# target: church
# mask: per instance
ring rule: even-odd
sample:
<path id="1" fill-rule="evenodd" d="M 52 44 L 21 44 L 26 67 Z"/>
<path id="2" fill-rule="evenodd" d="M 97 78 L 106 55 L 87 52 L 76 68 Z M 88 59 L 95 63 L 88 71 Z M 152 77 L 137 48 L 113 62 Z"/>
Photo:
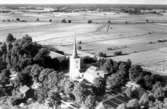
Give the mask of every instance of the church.
<path id="1" fill-rule="evenodd" d="M 69 71 L 69 75 L 71 80 L 75 80 L 80 78 L 81 72 L 80 74 L 81 66 L 81 59 L 78 54 L 77 51 L 76 38 L 74 39 L 73 52 L 71 57 L 70 55 L 70 65 L 69 69 L 70 67 Z"/>
<path id="2" fill-rule="evenodd" d="M 73 47 L 73 51 L 71 56 L 70 57 L 70 61 L 69 72 L 69 76 L 70 80 L 75 81 L 80 81 L 85 80 L 93 84 L 94 84 L 94 80 L 97 78 L 102 77 L 100 78 L 104 78 L 105 72 L 101 70 L 100 71 L 97 67 L 93 66 L 90 66 L 86 71 L 81 73 L 80 70 L 81 72 L 81 58 L 78 54 L 77 50 L 77 46 L 76 37 L 74 40 Z"/>

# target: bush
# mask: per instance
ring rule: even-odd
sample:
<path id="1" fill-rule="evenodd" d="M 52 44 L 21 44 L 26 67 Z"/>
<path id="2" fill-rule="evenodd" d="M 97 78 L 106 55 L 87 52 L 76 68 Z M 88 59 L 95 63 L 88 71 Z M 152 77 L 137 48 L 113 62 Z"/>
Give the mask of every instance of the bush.
<path id="1" fill-rule="evenodd" d="M 16 18 L 16 21 L 20 21 L 20 18 Z"/>
<path id="2" fill-rule="evenodd" d="M 89 24 L 93 22 L 92 20 L 88 20 L 88 22 Z"/>
<path id="3" fill-rule="evenodd" d="M 165 40 L 158 40 L 159 43 L 167 42 L 167 40 L 163 39 Z"/>
<path id="4" fill-rule="evenodd" d="M 61 23 L 67 23 L 66 19 L 62 19 Z"/>
<path id="5" fill-rule="evenodd" d="M 68 20 L 68 23 L 71 23 L 71 20 Z"/>
<path id="6" fill-rule="evenodd" d="M 106 57 L 106 53 L 100 52 L 98 54 L 99 57 Z"/>
<path id="7" fill-rule="evenodd" d="M 125 21 L 125 24 L 128 24 L 128 21 Z"/>
<path id="8" fill-rule="evenodd" d="M 78 50 L 81 50 L 83 48 L 80 46 L 78 46 Z"/>
<path id="9" fill-rule="evenodd" d="M 37 18 L 36 20 L 38 23 L 39 19 L 39 18 Z"/>
<path id="10" fill-rule="evenodd" d="M 118 56 L 123 54 L 122 51 L 116 51 L 115 53 L 114 51 L 114 56 Z"/>
<path id="11" fill-rule="evenodd" d="M 111 23 L 110 19 L 108 22 L 107 20 L 107 23 Z"/>
<path id="12" fill-rule="evenodd" d="M 82 44 L 82 41 L 79 41 L 78 44 Z"/>
<path id="13" fill-rule="evenodd" d="M 52 19 L 49 19 L 49 22 L 52 22 Z"/>

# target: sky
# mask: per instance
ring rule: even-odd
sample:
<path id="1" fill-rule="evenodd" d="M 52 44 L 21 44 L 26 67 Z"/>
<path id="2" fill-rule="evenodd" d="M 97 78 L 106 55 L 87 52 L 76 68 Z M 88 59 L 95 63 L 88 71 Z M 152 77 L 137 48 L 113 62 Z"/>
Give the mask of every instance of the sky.
<path id="1" fill-rule="evenodd" d="M 86 3 L 91 4 L 95 3 L 98 4 L 167 4 L 167 0 L 0 0 L 0 4 L 88 4 Z"/>

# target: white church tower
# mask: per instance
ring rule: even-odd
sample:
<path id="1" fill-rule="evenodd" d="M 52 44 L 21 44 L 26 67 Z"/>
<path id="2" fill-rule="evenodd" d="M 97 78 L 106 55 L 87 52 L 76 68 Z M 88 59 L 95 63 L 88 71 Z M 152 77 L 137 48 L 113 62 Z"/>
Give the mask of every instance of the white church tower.
<path id="1" fill-rule="evenodd" d="M 81 65 L 80 67 L 81 61 L 81 60 L 77 53 L 77 48 L 76 41 L 76 37 L 74 40 L 73 51 L 72 56 L 70 58 L 70 70 L 69 75 L 71 80 L 75 80 L 79 78 L 80 76 L 80 69 Z"/>

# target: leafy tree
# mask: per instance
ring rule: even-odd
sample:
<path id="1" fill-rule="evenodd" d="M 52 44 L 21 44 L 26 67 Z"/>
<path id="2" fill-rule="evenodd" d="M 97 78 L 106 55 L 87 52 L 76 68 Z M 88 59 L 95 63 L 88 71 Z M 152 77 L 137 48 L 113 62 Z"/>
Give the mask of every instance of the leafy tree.
<path id="1" fill-rule="evenodd" d="M 113 60 L 110 59 L 108 60 L 103 64 L 102 69 L 103 71 L 109 74 L 110 74 L 114 73 L 113 64 Z"/>
<path id="2" fill-rule="evenodd" d="M 106 88 L 107 90 L 114 91 L 115 89 L 119 89 L 120 87 L 121 86 L 125 84 L 125 80 L 124 76 L 125 78 L 125 73 L 124 73 L 120 71 L 118 71 L 118 72 L 111 75 L 107 77 L 106 84 Z"/>
<path id="3" fill-rule="evenodd" d="M 15 41 L 16 39 L 14 37 L 11 33 L 9 33 L 6 39 L 6 42 L 10 43 Z"/>
<path id="4" fill-rule="evenodd" d="M 134 99 L 130 100 L 127 104 L 127 108 L 130 109 L 140 109 L 140 106 L 137 99 Z"/>
<path id="5" fill-rule="evenodd" d="M 129 70 L 129 78 L 132 82 L 133 81 L 137 82 L 142 79 L 143 74 L 143 70 L 140 65 L 133 65 Z"/>
<path id="6" fill-rule="evenodd" d="M 89 25 L 90 24 L 94 22 L 92 20 L 88 20 Z"/>
<path id="7" fill-rule="evenodd" d="M 38 82 L 39 81 L 38 78 L 40 74 L 40 73 L 44 68 L 36 64 L 32 66 L 31 67 L 31 72 L 30 70 L 31 74 L 31 75 L 34 81 Z"/>
<path id="8" fill-rule="evenodd" d="M 74 88 L 74 83 L 69 80 L 66 80 L 64 86 L 64 90 L 66 94 L 69 94 L 73 92 Z"/>
<path id="9" fill-rule="evenodd" d="M 49 50 L 46 48 L 41 48 L 38 52 L 33 59 L 35 59 L 33 60 L 43 66 L 48 63 L 46 63 L 46 62 L 49 57 Z"/>
<path id="10" fill-rule="evenodd" d="M 124 93 L 126 94 L 126 96 L 131 98 L 133 96 L 133 92 L 131 88 L 127 88 Z"/>
<path id="11" fill-rule="evenodd" d="M 16 21 L 20 21 L 20 18 L 16 18 Z"/>
<path id="12" fill-rule="evenodd" d="M 124 104 L 120 104 L 117 108 L 118 109 L 127 109 L 126 104 L 122 103 Z"/>
<path id="13" fill-rule="evenodd" d="M 68 23 L 71 23 L 71 20 L 68 20 Z"/>
<path id="14" fill-rule="evenodd" d="M 47 79 L 46 77 L 44 81 L 43 82 L 43 83 L 47 88 L 51 90 L 52 89 L 53 89 L 57 88 L 59 79 L 59 76 L 57 72 L 55 71 L 50 72 L 47 76 Z"/>
<path id="15" fill-rule="evenodd" d="M 61 23 L 67 23 L 66 19 L 62 19 Z"/>
<path id="16" fill-rule="evenodd" d="M 36 20 L 38 23 L 39 19 L 39 18 L 37 18 Z"/>
<path id="17" fill-rule="evenodd" d="M 48 103 L 50 107 L 53 107 L 53 109 L 57 109 L 58 105 L 60 105 L 61 101 L 61 97 L 60 97 L 59 93 L 51 91 L 50 93 L 49 91 L 48 98 Z"/>
<path id="18" fill-rule="evenodd" d="M 160 87 L 155 90 L 154 91 L 154 97 L 157 99 L 162 100 L 163 99 L 165 94 L 163 89 L 164 88 Z"/>
<path id="19" fill-rule="evenodd" d="M 160 81 L 158 81 L 153 85 L 152 90 L 153 91 L 154 91 L 159 88 L 163 86 L 162 85 Z"/>
<path id="20" fill-rule="evenodd" d="M 9 70 L 4 69 L 4 70 L 1 71 L 0 76 L 0 83 L 2 86 L 6 86 L 4 85 L 9 84 L 9 77 L 10 73 Z"/>
<path id="21" fill-rule="evenodd" d="M 146 75 L 142 78 L 143 79 L 139 81 L 139 83 L 144 89 L 151 90 L 153 85 L 153 80 L 151 75 L 148 74 Z"/>
<path id="22" fill-rule="evenodd" d="M 52 22 L 52 19 L 49 19 L 49 22 Z"/>
<path id="23" fill-rule="evenodd" d="M 49 90 L 43 87 L 41 88 L 40 88 L 36 90 L 35 91 L 35 97 L 39 103 L 44 103 L 45 99 L 48 97 L 48 93 L 47 93 L 48 91 Z"/>
<path id="24" fill-rule="evenodd" d="M 105 90 L 105 83 L 104 78 L 98 77 L 100 78 L 96 78 L 94 84 L 95 82 L 94 87 L 95 85 L 94 90 L 95 94 L 100 95 L 104 94 Z"/>
<path id="25" fill-rule="evenodd" d="M 95 96 L 90 95 L 88 96 L 87 97 L 85 101 L 85 105 L 87 109 L 95 109 L 96 104 L 96 100 Z"/>
<path id="26" fill-rule="evenodd" d="M 145 107 L 146 108 L 148 108 L 149 101 L 149 97 L 147 93 L 144 93 L 141 97 L 139 101 L 139 104 Z"/>
<path id="27" fill-rule="evenodd" d="M 91 94 L 86 86 L 82 83 L 77 83 L 79 84 L 76 84 L 73 91 L 73 95 L 75 96 L 75 101 L 78 103 L 84 103 L 85 100 L 87 95 L 90 94 Z"/>
<path id="28" fill-rule="evenodd" d="M 99 57 L 106 57 L 106 53 L 100 52 L 98 54 Z"/>

